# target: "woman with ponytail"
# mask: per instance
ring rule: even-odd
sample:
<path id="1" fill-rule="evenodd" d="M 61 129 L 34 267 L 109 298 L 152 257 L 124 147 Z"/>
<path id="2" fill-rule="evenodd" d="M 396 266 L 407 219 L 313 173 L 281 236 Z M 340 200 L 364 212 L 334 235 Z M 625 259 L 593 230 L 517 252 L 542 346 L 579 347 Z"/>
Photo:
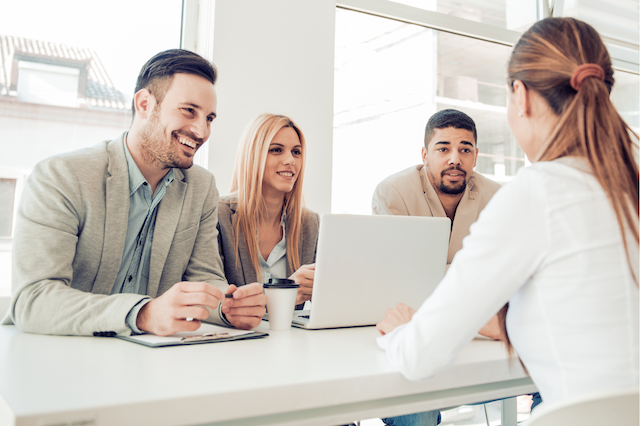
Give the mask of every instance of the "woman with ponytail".
<path id="1" fill-rule="evenodd" d="M 638 188 L 637 139 L 609 101 L 614 80 L 610 57 L 598 33 L 586 23 L 570 18 L 547 18 L 528 30 L 514 47 L 508 66 L 509 102 L 506 116 L 515 138 L 533 164 L 521 169 L 512 181 L 501 188 L 481 214 L 436 291 L 415 313 L 403 304 L 389 311 L 378 327 L 383 336 L 377 340 L 390 359 L 410 380 L 426 379 L 452 363 L 479 330 L 498 310 L 502 319 L 505 345 L 516 350 L 546 403 L 594 392 L 638 386 L 638 218 Z"/>
<path id="2" fill-rule="evenodd" d="M 300 128 L 288 117 L 270 114 L 261 114 L 245 128 L 239 144 L 231 186 L 231 194 L 221 198 L 219 205 L 219 247 L 228 283 L 238 286 L 258 282 L 265 283 L 270 278 L 291 278 L 300 284 L 296 301 L 298 308 L 302 308 L 304 302 L 311 299 L 319 225 L 319 215 L 302 207 L 302 192 L 306 155 L 306 140 Z M 228 315 L 223 306 L 222 312 Z"/>

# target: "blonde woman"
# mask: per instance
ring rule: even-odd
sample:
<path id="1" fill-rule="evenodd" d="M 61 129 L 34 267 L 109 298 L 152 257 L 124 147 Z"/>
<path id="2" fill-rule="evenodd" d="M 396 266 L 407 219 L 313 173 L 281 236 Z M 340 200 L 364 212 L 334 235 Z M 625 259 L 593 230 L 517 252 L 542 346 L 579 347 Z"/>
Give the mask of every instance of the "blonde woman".
<path id="1" fill-rule="evenodd" d="M 377 343 L 387 351 L 388 358 L 407 378 L 418 380 L 430 377 L 450 364 L 488 320 L 508 302 L 505 343 L 516 350 L 546 404 L 610 390 L 637 388 L 639 382 L 638 201 L 638 167 L 635 159 L 636 139 L 611 103 L 610 92 L 614 82 L 610 56 L 597 32 L 586 23 L 570 18 L 547 18 L 525 32 L 513 50 L 508 67 L 509 99 L 507 118 L 515 138 L 534 165 L 522 168 L 514 179 L 499 190 L 481 214 L 434 294 L 415 312 L 403 304 L 389 311 L 378 327 L 382 335 Z"/>
<path id="2" fill-rule="evenodd" d="M 233 176 L 230 195 L 221 198 L 219 205 L 219 246 L 228 283 L 238 286 L 258 282 L 268 282 L 269 278 L 291 278 L 300 284 L 296 302 L 300 309 L 306 300 L 310 300 L 313 284 L 319 222 L 319 215 L 302 206 L 302 191 L 306 154 L 306 141 L 300 128 L 288 117 L 270 114 L 262 114 L 251 122 L 243 132 L 238 149 Z M 233 307 L 237 308 L 240 301 L 232 300 Z M 228 308 L 223 307 L 222 311 L 229 318 Z"/>

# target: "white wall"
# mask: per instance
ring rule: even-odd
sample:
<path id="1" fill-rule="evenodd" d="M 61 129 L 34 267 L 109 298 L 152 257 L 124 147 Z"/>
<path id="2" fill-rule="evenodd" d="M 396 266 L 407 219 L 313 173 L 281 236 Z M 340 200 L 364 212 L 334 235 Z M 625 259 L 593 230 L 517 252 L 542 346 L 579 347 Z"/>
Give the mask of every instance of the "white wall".
<path id="1" fill-rule="evenodd" d="M 213 60 L 219 70 L 218 90 L 218 113 L 209 142 L 209 169 L 215 174 L 221 195 L 228 193 L 238 140 L 247 123 L 261 113 L 267 112 L 288 115 L 300 126 L 309 145 L 304 187 L 306 206 L 320 213 L 331 212 L 332 143 L 333 137 L 333 95 L 335 20 L 336 5 L 335 0 L 302 1 L 298 0 L 216 0 L 215 7 Z"/>

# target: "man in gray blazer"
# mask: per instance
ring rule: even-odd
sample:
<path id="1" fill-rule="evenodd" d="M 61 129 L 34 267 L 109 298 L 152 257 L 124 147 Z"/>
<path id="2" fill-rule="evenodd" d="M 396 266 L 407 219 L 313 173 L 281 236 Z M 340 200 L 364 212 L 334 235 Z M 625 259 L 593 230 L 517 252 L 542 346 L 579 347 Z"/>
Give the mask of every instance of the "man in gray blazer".
<path id="1" fill-rule="evenodd" d="M 217 97 L 214 85 L 217 75 L 215 67 L 197 54 L 185 50 L 176 49 L 158 53 L 144 65 L 138 77 L 132 108 L 134 116 L 130 130 L 115 139 L 92 147 L 46 159 L 37 165 L 27 182 L 18 211 L 13 249 L 13 298 L 4 324 L 14 324 L 23 331 L 42 334 L 81 335 L 110 331 L 123 335 L 147 332 L 163 335 L 196 330 L 203 320 L 247 329 L 257 326 L 265 312 L 266 298 L 258 284 L 236 288 L 227 284 L 217 246 L 217 217 L 218 193 L 213 175 L 204 169 L 193 165 L 193 154 L 209 137 L 211 123 L 216 116 Z M 225 299 L 224 292 L 233 293 L 233 298 Z"/>

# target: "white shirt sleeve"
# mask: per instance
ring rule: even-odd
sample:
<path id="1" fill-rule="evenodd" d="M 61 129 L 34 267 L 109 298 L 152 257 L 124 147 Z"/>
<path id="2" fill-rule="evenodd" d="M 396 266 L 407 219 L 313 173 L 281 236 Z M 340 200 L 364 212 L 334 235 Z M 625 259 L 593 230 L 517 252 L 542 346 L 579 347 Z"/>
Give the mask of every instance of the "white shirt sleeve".
<path id="1" fill-rule="evenodd" d="M 540 175 L 533 170 L 521 169 L 517 177 L 498 191 L 470 229 L 470 235 L 463 240 L 463 247 L 456 255 L 444 278 L 434 292 L 417 311 L 410 322 L 397 328 L 393 332 L 378 338 L 378 345 L 387 351 L 388 359 L 410 380 L 425 380 L 452 364 L 460 353 L 486 323 L 534 273 L 542 263 L 548 250 L 549 241 L 545 197 L 540 185 L 535 184 Z"/>

